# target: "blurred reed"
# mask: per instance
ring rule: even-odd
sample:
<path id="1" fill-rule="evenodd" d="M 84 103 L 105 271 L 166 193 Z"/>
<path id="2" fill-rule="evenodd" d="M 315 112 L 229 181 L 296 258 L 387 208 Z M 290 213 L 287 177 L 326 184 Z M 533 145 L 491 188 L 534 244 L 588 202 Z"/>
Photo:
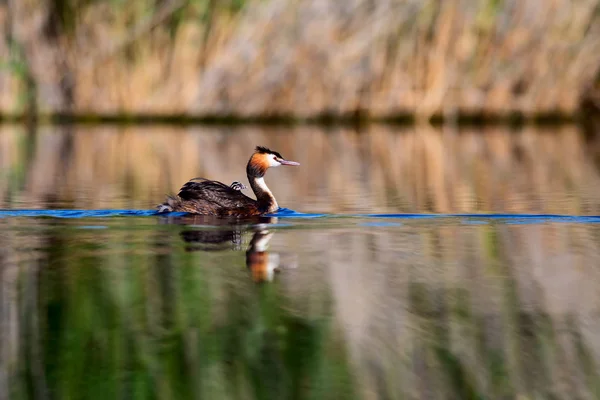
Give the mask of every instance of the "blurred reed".
<path id="1" fill-rule="evenodd" d="M 411 113 L 425 118 L 435 114 L 452 118 L 461 113 L 503 114 L 572 114 L 583 100 L 592 112 L 600 109 L 598 98 L 600 79 L 600 0 L 571 1 L 567 0 L 475 0 L 351 0 L 347 1 L 323 0 L 233 0 L 225 1 L 207 0 L 121 1 L 11 0 L 0 4 L 0 24 L 5 27 L 0 45 L 0 59 L 7 60 L 0 70 L 0 112 L 7 113 L 26 112 L 92 114 L 126 114 L 137 113 L 177 115 L 258 116 L 289 115 L 294 117 L 361 115 L 380 117 Z"/>
<path id="2" fill-rule="evenodd" d="M 302 164 L 300 168 L 279 168 L 268 173 L 267 180 L 282 206 L 305 212 L 367 213 L 384 212 L 518 212 L 584 214 L 600 214 L 600 175 L 597 168 L 598 152 L 589 146 L 576 127 L 542 128 L 527 127 L 511 130 L 504 128 L 467 129 L 401 128 L 375 124 L 360 132 L 342 127 L 324 129 L 311 126 L 288 128 L 241 127 L 233 128 L 204 127 L 176 128 L 171 127 L 41 126 L 35 132 L 18 125 L 0 127 L 0 207 L 29 208 L 152 208 L 164 199 L 165 194 L 174 193 L 189 179 L 200 176 L 227 182 L 238 180 L 246 183 L 245 165 L 255 145 L 265 145 Z"/>

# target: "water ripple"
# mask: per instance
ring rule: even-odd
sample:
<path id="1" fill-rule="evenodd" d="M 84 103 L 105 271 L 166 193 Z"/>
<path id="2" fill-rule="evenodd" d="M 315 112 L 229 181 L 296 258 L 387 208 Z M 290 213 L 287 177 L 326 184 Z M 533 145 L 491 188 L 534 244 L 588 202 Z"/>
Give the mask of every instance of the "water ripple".
<path id="1" fill-rule="evenodd" d="M 534 224 L 548 222 L 575 223 L 600 223 L 600 216 L 585 216 L 550 214 L 511 214 L 501 213 L 495 214 L 491 213 L 481 214 L 439 214 L 423 213 L 415 214 L 401 213 L 383 214 L 379 213 L 367 214 L 337 214 L 315 213 L 302 213 L 290 209 L 282 208 L 276 213 L 269 215 L 280 218 L 300 218 L 304 219 L 325 218 L 362 218 L 385 219 L 400 219 L 405 220 L 422 219 L 459 218 L 463 224 L 485 224 L 495 221 L 511 224 Z M 0 218 L 18 217 L 23 218 L 37 218 L 41 217 L 56 218 L 96 218 L 133 216 L 138 217 L 148 217 L 160 215 L 154 210 L 116 210 L 112 209 L 98 210 L 54 210 L 50 209 L 36 210 L 8 209 L 10 210 L 0 210 Z M 169 216 L 182 216 L 186 213 L 170 213 Z"/>

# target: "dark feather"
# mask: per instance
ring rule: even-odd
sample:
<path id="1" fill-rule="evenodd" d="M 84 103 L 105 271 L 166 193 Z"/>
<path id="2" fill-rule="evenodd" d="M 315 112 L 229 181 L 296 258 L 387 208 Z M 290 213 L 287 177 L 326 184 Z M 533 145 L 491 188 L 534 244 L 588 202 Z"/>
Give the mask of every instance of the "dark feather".
<path id="1" fill-rule="evenodd" d="M 171 207 L 172 211 L 179 211 L 221 216 L 234 215 L 258 215 L 265 211 L 259 210 L 257 201 L 245 195 L 240 191 L 233 188 L 223 183 L 202 178 L 195 178 L 183 185 L 178 194 L 178 202 Z"/>
<path id="2" fill-rule="evenodd" d="M 279 152 L 273 151 L 266 147 L 261 146 L 257 146 L 255 149 L 256 154 L 257 153 L 266 154 L 274 154 L 276 157 L 280 158 L 284 159 L 283 158 Z"/>
<path id="3" fill-rule="evenodd" d="M 214 202 L 224 207 L 240 207 L 252 204 L 256 201 L 248 197 L 240 191 L 220 182 L 200 178 L 196 178 L 183 185 L 178 195 L 183 200 L 204 200 Z"/>

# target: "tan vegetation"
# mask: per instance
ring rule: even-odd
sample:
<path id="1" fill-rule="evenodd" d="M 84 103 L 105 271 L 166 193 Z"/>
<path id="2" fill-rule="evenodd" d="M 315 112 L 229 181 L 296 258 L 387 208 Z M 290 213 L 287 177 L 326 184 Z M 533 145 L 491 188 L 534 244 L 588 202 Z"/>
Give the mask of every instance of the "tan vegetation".
<path id="1" fill-rule="evenodd" d="M 362 112 L 375 116 L 390 116 L 406 112 L 426 116 L 436 113 L 451 117 L 458 113 L 571 113 L 577 110 L 582 96 L 596 99 L 600 72 L 600 1 L 538 0 L 477 1 L 397 0 L 366 1 L 277 0 L 247 1 L 240 10 L 241 1 L 179 0 L 155 2 L 139 0 L 129 2 L 41 0 L 11 0 L 0 6 L 0 25 L 4 25 L 4 40 L 0 40 L 0 59 L 8 60 L 0 71 L 0 113 L 23 112 L 29 107 L 41 112 L 195 114 L 254 116 L 285 114 L 303 117 L 324 114 L 340 115 Z"/>

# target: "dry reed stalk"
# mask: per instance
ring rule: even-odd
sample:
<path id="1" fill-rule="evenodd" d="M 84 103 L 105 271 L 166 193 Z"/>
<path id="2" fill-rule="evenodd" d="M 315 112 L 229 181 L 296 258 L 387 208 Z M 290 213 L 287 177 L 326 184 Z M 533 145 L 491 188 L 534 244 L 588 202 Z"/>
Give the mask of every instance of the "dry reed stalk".
<path id="1" fill-rule="evenodd" d="M 24 58 L 17 61 L 31 67 L 38 87 L 37 96 L 41 112 L 108 113 L 145 113 L 168 114 L 184 112 L 197 93 L 197 88 L 193 84 L 201 70 L 201 62 L 209 61 L 214 48 L 224 41 L 236 20 L 218 7 L 206 16 L 207 22 L 199 24 L 198 8 L 190 3 L 181 11 L 192 17 L 184 18 L 174 31 L 169 30 L 169 18 L 187 3 L 175 0 L 166 2 L 156 10 L 141 2 L 128 2 L 118 5 L 101 2 L 79 4 L 70 31 L 53 19 L 52 8 L 47 1 L 29 0 L 0 6 L 0 18 L 8 12 L 14 22 L 0 43 L 0 57 L 15 57 L 7 41 L 7 34 L 12 37 L 13 42 L 24 49 Z M 18 92 L 17 87 L 4 94 L 3 111 L 19 112 Z M 0 82 L 20 79 L 13 70 L 2 69 L 0 73 Z M 48 35 L 46 29 L 57 30 L 56 34 Z"/>
<path id="2" fill-rule="evenodd" d="M 0 8 L 0 21 L 11 18 L 10 35 L 24 51 L 24 59 L 35 79 L 41 112 L 109 113 L 202 114 L 253 116 L 288 114 L 303 117 L 323 114 L 344 115 L 362 111 L 374 116 L 389 116 L 408 111 L 425 118 L 437 113 L 451 117 L 459 113 L 571 113 L 577 110 L 584 93 L 592 99 L 600 65 L 596 55 L 600 50 L 600 23 L 598 15 L 599 0 L 586 0 L 573 4 L 569 0 L 491 1 L 466 2 L 461 0 L 437 1 L 304 0 L 291 2 L 284 0 L 250 1 L 241 13 L 231 13 L 214 2 L 205 10 L 173 0 L 155 9 L 142 2 L 126 2 L 117 7 L 102 2 L 80 3 L 71 31 L 64 29 L 48 37 L 45 30 L 52 11 L 45 0 L 12 1 Z M 16 111 L 22 79 L 6 68 L 0 74 L 3 89 L 0 104 L 2 111 Z M 174 31 L 169 30 L 173 13 L 184 15 Z M 6 39 L 0 45 L 0 57 L 12 56 Z"/>
<path id="3" fill-rule="evenodd" d="M 503 113 L 517 110 L 529 114 L 540 112 L 571 112 L 577 108 L 582 89 L 599 67 L 595 57 L 600 45 L 598 30 L 600 26 L 594 10 L 598 5 L 596 1 L 583 2 L 574 7 L 568 1 L 557 1 L 550 5 L 538 1 L 525 4 L 509 1 L 496 6 L 494 2 L 416 2 L 382 1 L 368 5 L 366 1 L 334 2 L 304 1 L 291 3 L 273 0 L 250 12 L 229 45 L 229 51 L 220 53 L 201 81 L 201 94 L 195 111 L 213 113 L 265 114 L 275 112 L 306 116 L 327 112 L 345 114 L 361 109 L 378 116 L 389 115 L 404 109 L 428 116 L 434 113 L 479 112 Z M 217 102 L 215 94 L 227 92 L 228 103 Z M 292 44 L 279 45 L 280 38 L 290 37 L 292 31 Z M 310 79 L 298 81 L 297 77 L 310 73 Z M 298 94 L 284 97 L 278 96 L 281 92 Z M 296 17 L 292 20 L 286 17 L 291 13 Z M 378 82 L 389 83 L 377 87 Z M 300 101 L 289 102 L 289 97 Z"/>

